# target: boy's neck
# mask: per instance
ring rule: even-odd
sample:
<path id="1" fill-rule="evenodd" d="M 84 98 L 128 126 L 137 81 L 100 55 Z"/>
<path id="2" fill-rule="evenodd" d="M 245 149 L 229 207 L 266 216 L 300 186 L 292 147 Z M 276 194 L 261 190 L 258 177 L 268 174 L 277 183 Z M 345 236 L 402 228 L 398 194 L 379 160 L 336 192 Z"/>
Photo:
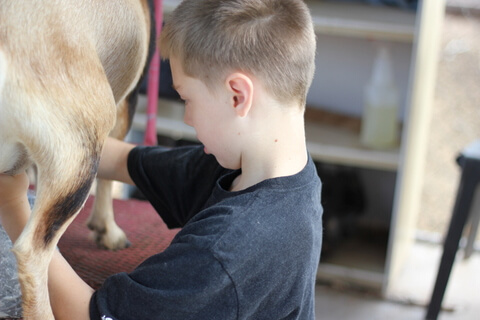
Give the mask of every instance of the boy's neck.
<path id="1" fill-rule="evenodd" d="M 252 127 L 250 131 L 251 135 L 247 138 L 246 147 L 242 152 L 241 163 L 242 174 L 232 183 L 231 190 L 236 191 L 243 190 L 260 182 L 269 179 L 285 176 L 291 176 L 301 171 L 307 163 L 308 159 L 305 136 L 303 112 L 294 107 L 289 111 L 280 106 L 267 107 L 263 106 L 259 111 L 254 111 L 251 121 Z"/>

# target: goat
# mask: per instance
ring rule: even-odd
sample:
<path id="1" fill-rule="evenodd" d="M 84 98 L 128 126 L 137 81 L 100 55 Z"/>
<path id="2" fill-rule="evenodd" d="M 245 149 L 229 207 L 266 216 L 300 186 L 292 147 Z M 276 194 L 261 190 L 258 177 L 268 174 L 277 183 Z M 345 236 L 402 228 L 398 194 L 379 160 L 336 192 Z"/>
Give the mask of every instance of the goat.
<path id="1" fill-rule="evenodd" d="M 16 256 L 23 299 L 22 306 L 25 319 L 53 319 L 47 287 L 47 269 L 59 239 L 84 204 L 95 177 L 104 142 L 108 135 L 123 139 L 130 127 L 139 82 L 152 50 L 154 32 L 151 0 L 118 0 L 112 1 L 90 0 L 44 0 L 18 1 L 0 0 L 0 173 L 17 174 L 34 163 L 37 169 L 36 199 L 29 222 L 12 248 Z M 108 191 L 97 191 L 97 198 L 107 192 L 107 200 L 98 203 L 89 221 L 89 227 L 95 230 L 99 244 L 112 249 L 124 248 L 127 243 L 124 233 L 113 221 Z M 108 190 L 109 182 L 99 182 L 100 190 Z"/>

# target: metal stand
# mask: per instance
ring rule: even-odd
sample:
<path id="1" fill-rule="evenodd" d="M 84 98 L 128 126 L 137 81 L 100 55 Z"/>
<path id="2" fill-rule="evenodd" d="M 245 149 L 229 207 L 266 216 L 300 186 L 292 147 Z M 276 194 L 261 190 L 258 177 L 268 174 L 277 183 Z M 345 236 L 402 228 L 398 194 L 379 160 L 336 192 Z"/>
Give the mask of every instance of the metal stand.
<path id="1" fill-rule="evenodd" d="M 477 187 L 480 181 L 480 139 L 467 147 L 462 153 L 457 160 L 462 169 L 462 173 L 455 204 L 450 223 L 447 235 L 445 239 L 443 253 L 440 264 L 435 285 L 427 312 L 426 320 L 436 320 L 439 313 L 446 288 L 458 248 L 461 237 L 471 211 L 472 205 Z M 480 214 L 478 211 L 471 214 Z"/>

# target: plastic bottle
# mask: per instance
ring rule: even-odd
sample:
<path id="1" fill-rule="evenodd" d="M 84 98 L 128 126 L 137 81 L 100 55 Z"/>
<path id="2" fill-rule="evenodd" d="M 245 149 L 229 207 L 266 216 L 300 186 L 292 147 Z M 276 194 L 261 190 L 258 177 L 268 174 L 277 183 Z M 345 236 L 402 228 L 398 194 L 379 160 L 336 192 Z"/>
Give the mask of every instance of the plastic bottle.
<path id="1" fill-rule="evenodd" d="M 364 106 L 360 141 L 366 147 L 377 149 L 387 149 L 395 147 L 398 143 L 398 124 L 397 117 L 399 106 L 399 97 L 398 90 L 394 82 L 390 53 L 386 47 L 380 46 L 377 50 L 377 55 L 373 67 L 371 79 L 365 87 L 364 98 Z"/>

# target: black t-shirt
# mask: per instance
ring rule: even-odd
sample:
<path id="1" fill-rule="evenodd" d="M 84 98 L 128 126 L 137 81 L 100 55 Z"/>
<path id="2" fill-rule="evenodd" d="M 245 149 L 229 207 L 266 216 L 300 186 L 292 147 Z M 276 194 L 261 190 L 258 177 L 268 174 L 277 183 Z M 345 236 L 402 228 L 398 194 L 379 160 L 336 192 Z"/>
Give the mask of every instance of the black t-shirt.
<path id="1" fill-rule="evenodd" d="M 321 246 L 322 230 L 320 196 L 321 185 L 311 158 L 305 168 L 296 175 L 265 180 L 245 190 L 234 192 L 228 191 L 233 179 L 241 173 L 221 168 L 213 156 L 204 154 L 202 147 L 184 147 L 167 151 L 158 147 L 136 147 L 129 155 L 128 166 L 131 177 L 170 228 L 177 227 L 182 228 L 165 251 L 148 259 L 130 274 L 121 273 L 108 278 L 100 289 L 94 293 L 90 305 L 91 319 L 220 319 L 314 319 L 314 287 Z"/>

